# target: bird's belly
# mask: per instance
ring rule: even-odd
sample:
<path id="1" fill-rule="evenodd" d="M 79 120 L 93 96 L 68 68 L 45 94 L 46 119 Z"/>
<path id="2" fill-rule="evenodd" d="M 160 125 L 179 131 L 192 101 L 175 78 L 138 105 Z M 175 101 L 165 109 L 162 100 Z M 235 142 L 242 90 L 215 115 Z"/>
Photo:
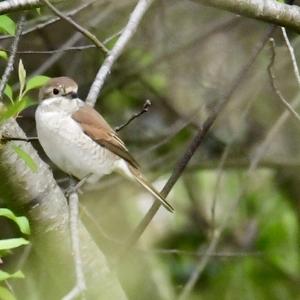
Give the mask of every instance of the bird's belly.
<path id="1" fill-rule="evenodd" d="M 89 179 L 90 182 L 94 182 L 104 175 L 112 172 L 116 165 L 116 161 L 118 161 L 118 157 L 103 147 L 100 146 L 86 135 L 84 133 L 79 125 L 69 116 L 55 116 L 53 112 L 43 113 L 42 118 L 41 119 L 37 111 L 36 117 L 37 131 L 39 140 L 43 148 L 47 155 L 52 161 L 56 165 L 65 172 L 80 179 L 90 174 L 93 174 Z"/>

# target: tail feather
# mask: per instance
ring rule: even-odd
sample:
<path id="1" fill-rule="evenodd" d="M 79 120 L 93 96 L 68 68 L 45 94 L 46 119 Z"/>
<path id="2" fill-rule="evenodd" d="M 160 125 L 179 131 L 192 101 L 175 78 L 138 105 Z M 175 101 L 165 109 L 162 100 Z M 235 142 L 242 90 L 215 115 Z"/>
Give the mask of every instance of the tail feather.
<path id="1" fill-rule="evenodd" d="M 129 168 L 137 182 L 140 184 L 150 192 L 169 212 L 174 212 L 174 209 L 158 191 L 149 183 L 146 180 L 142 175 L 139 170 L 136 169 L 131 166 L 129 166 Z"/>

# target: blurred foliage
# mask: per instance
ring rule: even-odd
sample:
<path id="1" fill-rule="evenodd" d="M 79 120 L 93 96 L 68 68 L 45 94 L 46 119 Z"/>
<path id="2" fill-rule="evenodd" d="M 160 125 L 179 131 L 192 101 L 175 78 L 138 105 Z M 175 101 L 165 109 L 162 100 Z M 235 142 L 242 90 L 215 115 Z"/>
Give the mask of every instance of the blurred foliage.
<path id="1" fill-rule="evenodd" d="M 169 196 L 176 209 L 174 216 L 160 210 L 137 245 L 125 259 L 118 263 L 118 274 L 128 299 L 144 300 L 152 299 L 171 300 L 176 299 L 189 279 L 197 263 L 201 261 L 215 230 L 227 222 L 216 250 L 211 256 L 189 299 L 274 299 L 283 300 L 300 298 L 300 286 L 299 228 L 300 222 L 300 150 L 299 123 L 289 117 L 274 137 L 258 169 L 249 175 L 247 168 L 273 126 L 285 110 L 270 85 L 267 70 L 270 59 L 270 50 L 267 45 L 252 66 L 246 79 L 239 86 L 225 110 L 218 118 L 213 128 L 191 161 L 192 168 L 188 168 Z M 153 4 L 133 39 L 115 65 L 105 85 L 96 107 L 114 127 L 120 125 L 141 108 L 147 98 L 153 103 L 149 111 L 119 133 L 138 160 L 147 174 L 157 187 L 162 187 L 171 174 L 176 162 L 197 130 L 235 82 L 237 75 L 248 59 L 271 25 L 199 5 L 191 1 L 158 0 Z M 19 65 L 19 72 L 14 72 L 5 91 L 7 108 L 2 115 L 2 121 L 14 116 L 30 137 L 35 135 L 33 100 L 37 101 L 37 89 L 48 79 L 40 74 L 50 76 L 70 76 L 80 83 L 79 94 L 83 100 L 104 57 L 97 49 L 90 48 L 83 51 L 62 51 L 58 53 L 19 53 L 15 65 Z M 113 175 L 102 180 L 96 188 L 83 193 L 81 216 L 90 232 L 113 266 L 127 238 L 149 208 L 153 198 L 133 184 Z M 98 1 L 72 17 L 103 40 L 122 29 L 136 1 Z M 82 36 L 76 40 L 76 34 L 68 24 L 60 21 L 23 36 L 19 51 L 40 51 L 87 45 L 88 41 Z M 278 29 L 273 36 L 276 42 L 276 79 L 281 91 L 290 102 L 300 97 L 286 45 Z M 30 300 L 37 299 L 35 288 L 42 285 L 48 298 L 57 283 L 50 286 L 47 274 L 36 283 L 33 270 L 44 267 L 24 263 L 25 279 L 10 284 L 18 299 L 30 294 Z M 33 8 L 27 16 L 26 30 L 54 17 L 46 8 L 42 8 L 39 16 Z M 18 12 L 0 18 L 0 27 L 3 33 L 14 34 L 13 20 L 17 20 Z M 6 64 L 11 39 L 2 39 L 0 43 L 0 67 L 2 72 Z M 64 11 L 70 11 L 85 1 L 70 1 L 56 6 Z M 297 57 L 300 52 L 300 38 L 294 33 L 288 32 Z M 226 147 L 231 147 L 218 185 L 220 161 Z M 8 236 L 17 231 L 6 222 L 0 229 L 0 238 Z M 32 171 L 36 170 L 35 163 L 17 148 L 17 153 Z M 14 191 L 0 184 L 1 203 Z M 12 271 L 21 253 L 17 253 L 5 264 Z M 56 177 L 61 179 L 65 176 L 50 163 Z M 0 298 L 10 299 L 6 292 L 0 286 Z M 212 204 L 216 198 L 215 221 L 212 220 Z M 89 27 L 90 21 L 103 16 L 97 24 Z M 111 49 L 116 42 L 115 38 L 106 45 Z M 47 160 L 42 150 L 36 146 L 42 157 Z M 241 194 L 238 205 L 232 206 Z M 60 258 L 49 257 L 53 262 Z"/>

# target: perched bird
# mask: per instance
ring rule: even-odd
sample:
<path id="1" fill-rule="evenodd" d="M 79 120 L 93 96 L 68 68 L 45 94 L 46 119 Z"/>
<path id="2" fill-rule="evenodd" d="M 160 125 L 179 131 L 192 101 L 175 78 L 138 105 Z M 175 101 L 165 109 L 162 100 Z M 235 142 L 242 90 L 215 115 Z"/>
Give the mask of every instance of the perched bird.
<path id="1" fill-rule="evenodd" d="M 174 209 L 162 196 L 144 177 L 141 172 L 138 164 L 129 152 L 124 143 L 116 133 L 96 110 L 79 99 L 77 95 L 78 86 L 75 81 L 67 77 L 58 77 L 49 80 L 44 87 L 41 88 L 39 94 L 39 103 L 35 115 L 38 138 L 44 150 L 53 163 L 66 173 L 75 177 L 80 180 L 86 177 L 86 181 L 90 183 L 96 183 L 101 177 L 114 171 L 120 171 L 128 177 L 134 179 L 155 196 L 167 210 L 172 212 Z"/>

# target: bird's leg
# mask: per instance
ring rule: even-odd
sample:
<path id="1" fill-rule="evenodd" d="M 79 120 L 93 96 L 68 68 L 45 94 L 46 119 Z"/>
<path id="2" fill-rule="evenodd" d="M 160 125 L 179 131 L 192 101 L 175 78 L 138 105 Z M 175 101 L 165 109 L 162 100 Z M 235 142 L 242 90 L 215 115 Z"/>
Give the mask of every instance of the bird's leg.
<path id="1" fill-rule="evenodd" d="M 91 174 L 89 174 L 85 176 L 80 180 L 78 181 L 76 178 L 71 175 L 69 177 L 69 187 L 66 189 L 65 194 L 68 199 L 71 193 L 77 193 L 77 192 L 81 193 L 80 188 L 86 181 Z"/>

